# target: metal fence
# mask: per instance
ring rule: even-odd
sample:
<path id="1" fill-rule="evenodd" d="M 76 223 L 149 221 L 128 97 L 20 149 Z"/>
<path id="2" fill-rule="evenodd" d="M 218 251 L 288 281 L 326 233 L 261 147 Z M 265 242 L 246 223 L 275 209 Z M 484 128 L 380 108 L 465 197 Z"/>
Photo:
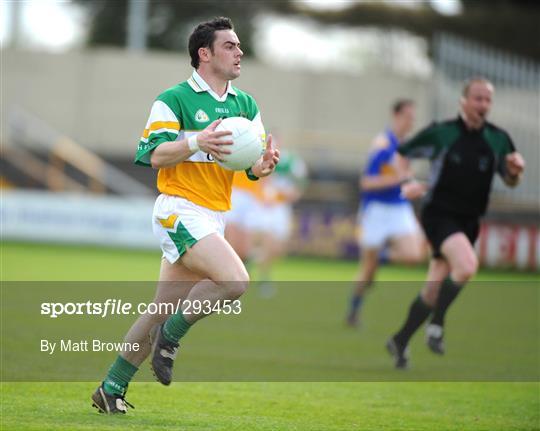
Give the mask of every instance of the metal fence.
<path id="1" fill-rule="evenodd" d="M 540 202 L 540 65 L 532 61 L 448 34 L 441 34 L 435 40 L 435 70 L 433 107 L 436 118 L 440 119 L 456 115 L 463 81 L 472 76 L 484 76 L 491 80 L 496 87 L 493 108 L 490 120 L 510 133 L 518 150 L 522 153 L 527 163 L 526 173 L 522 183 L 516 190 L 507 189 L 499 178 L 495 181 L 492 202 L 497 208 L 519 207 L 538 211 Z"/>

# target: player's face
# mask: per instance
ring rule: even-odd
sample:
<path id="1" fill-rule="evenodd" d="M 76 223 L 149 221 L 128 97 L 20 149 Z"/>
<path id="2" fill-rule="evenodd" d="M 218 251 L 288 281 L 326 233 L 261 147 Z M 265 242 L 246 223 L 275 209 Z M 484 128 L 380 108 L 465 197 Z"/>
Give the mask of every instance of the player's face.
<path id="1" fill-rule="evenodd" d="M 214 73 L 224 80 L 232 80 L 240 76 L 241 68 L 240 62 L 244 52 L 240 48 L 240 42 L 235 32 L 231 30 L 220 30 L 215 32 L 215 38 L 211 52 L 209 56 L 210 65 Z"/>
<path id="2" fill-rule="evenodd" d="M 405 135 L 407 134 L 413 129 L 415 120 L 415 109 L 413 105 L 407 105 L 401 109 L 398 115 L 398 120 L 401 124 L 401 129 Z"/>
<path id="3" fill-rule="evenodd" d="M 483 82 L 473 82 L 470 87 L 467 95 L 462 98 L 462 108 L 465 115 L 470 122 L 475 125 L 480 126 L 484 123 L 491 109 L 493 92 L 493 88 L 490 84 Z"/>

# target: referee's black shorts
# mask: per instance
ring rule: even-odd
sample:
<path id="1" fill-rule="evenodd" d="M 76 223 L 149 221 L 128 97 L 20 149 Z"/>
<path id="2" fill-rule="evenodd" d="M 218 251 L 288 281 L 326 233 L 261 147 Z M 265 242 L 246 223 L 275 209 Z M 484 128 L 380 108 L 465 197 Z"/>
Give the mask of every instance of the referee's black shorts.
<path id="1" fill-rule="evenodd" d="M 479 233 L 479 218 L 475 216 L 453 214 L 427 206 L 421 211 L 421 223 L 427 238 L 431 245 L 434 259 L 442 257 L 440 248 L 445 239 L 451 235 L 460 232 L 464 233 L 473 247 Z"/>

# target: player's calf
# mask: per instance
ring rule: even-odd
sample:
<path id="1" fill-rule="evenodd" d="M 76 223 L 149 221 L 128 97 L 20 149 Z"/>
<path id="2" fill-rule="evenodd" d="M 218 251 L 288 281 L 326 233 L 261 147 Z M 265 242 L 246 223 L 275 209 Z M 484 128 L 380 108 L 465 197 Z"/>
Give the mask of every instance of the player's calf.
<path id="1" fill-rule="evenodd" d="M 478 269 L 478 261 L 475 255 L 471 258 L 463 261 L 458 265 L 452 268 L 451 275 L 452 279 L 456 281 L 455 282 L 463 284 L 472 278 L 476 273 Z"/>

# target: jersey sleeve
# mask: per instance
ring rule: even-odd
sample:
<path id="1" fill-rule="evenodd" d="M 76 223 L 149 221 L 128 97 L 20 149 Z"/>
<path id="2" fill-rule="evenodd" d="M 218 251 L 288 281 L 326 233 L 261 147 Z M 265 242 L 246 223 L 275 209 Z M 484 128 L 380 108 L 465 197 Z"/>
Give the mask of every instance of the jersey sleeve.
<path id="1" fill-rule="evenodd" d="M 252 121 L 257 129 L 262 141 L 265 142 L 266 140 L 266 134 L 264 126 L 262 120 L 260 112 L 258 112 L 255 116 L 252 120 Z"/>
<path id="2" fill-rule="evenodd" d="M 501 177 L 505 177 L 507 172 L 506 167 L 506 156 L 516 151 L 515 146 L 511 138 L 508 133 L 504 132 L 503 135 L 503 144 L 499 154 L 497 158 L 497 171 Z"/>
<path id="3" fill-rule="evenodd" d="M 439 144 L 437 137 L 437 126 L 433 124 L 421 131 L 403 144 L 397 148 L 398 153 L 408 158 L 428 158 L 432 159 L 436 155 Z"/>
<path id="4" fill-rule="evenodd" d="M 146 166 L 150 166 L 150 157 L 153 150 L 163 142 L 174 141 L 178 136 L 181 127 L 180 120 L 166 102 L 158 99 L 153 103 L 148 120 L 139 142 L 135 158 L 135 164 Z"/>
<path id="5" fill-rule="evenodd" d="M 262 120 L 261 114 L 257 104 L 254 98 L 248 95 L 248 117 L 256 126 L 263 142 L 266 142 L 266 134 L 264 126 Z"/>

